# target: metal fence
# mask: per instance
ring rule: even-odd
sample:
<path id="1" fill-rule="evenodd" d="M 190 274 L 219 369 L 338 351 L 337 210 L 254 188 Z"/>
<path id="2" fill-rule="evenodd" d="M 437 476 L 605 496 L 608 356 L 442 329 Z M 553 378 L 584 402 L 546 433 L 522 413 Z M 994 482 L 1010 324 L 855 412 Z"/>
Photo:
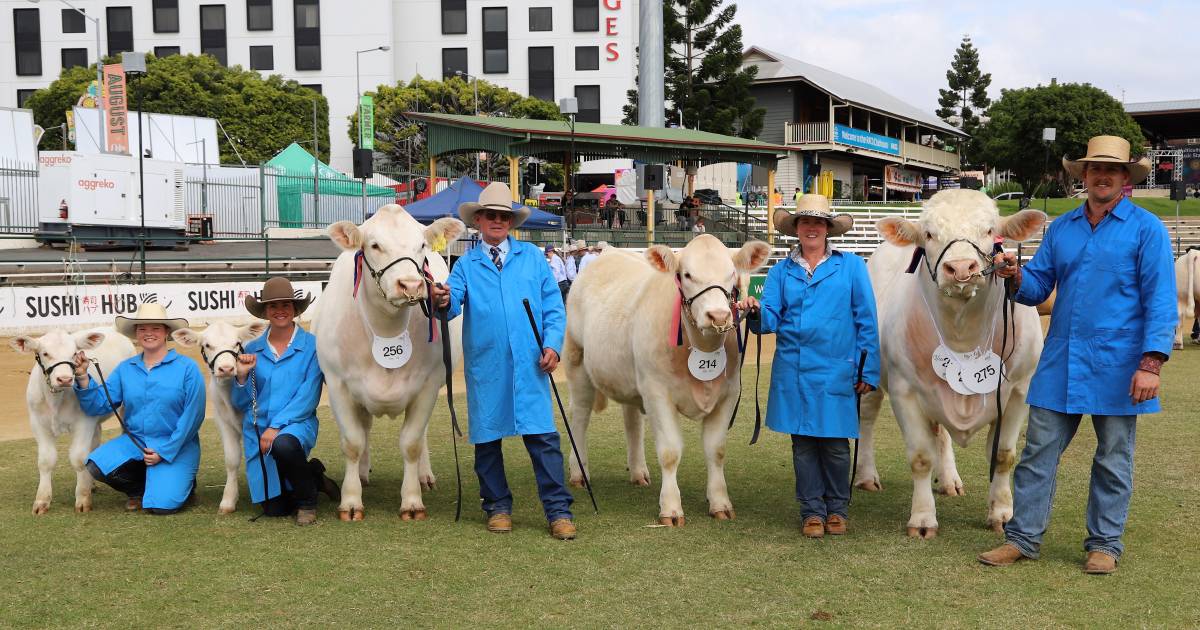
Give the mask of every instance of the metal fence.
<path id="1" fill-rule="evenodd" d="M 6 233 L 31 233 L 38 228 L 38 169 L 36 164 L 7 160 L 0 160 L 0 230 Z"/>

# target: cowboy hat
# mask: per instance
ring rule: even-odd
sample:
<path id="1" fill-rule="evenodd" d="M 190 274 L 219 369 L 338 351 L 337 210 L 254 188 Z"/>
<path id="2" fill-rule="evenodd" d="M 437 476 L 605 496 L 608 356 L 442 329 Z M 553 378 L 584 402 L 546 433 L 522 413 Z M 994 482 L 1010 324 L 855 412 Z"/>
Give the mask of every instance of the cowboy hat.
<path id="1" fill-rule="evenodd" d="M 1130 160 L 1130 144 L 1126 139 L 1116 136 L 1102 135 L 1091 138 L 1088 142 L 1086 155 L 1078 160 L 1068 160 L 1064 155 L 1062 162 L 1064 168 L 1072 178 L 1079 180 L 1083 179 L 1084 165 L 1089 162 L 1121 164 L 1127 168 L 1131 185 L 1136 185 L 1145 180 L 1151 170 L 1151 161 L 1145 157 L 1135 160 Z"/>
<path id="2" fill-rule="evenodd" d="M 290 301 L 294 304 L 296 318 L 300 315 L 310 306 L 314 299 L 311 294 L 307 294 L 302 298 L 297 298 L 290 281 L 286 278 L 277 276 L 269 279 L 265 282 L 258 298 L 251 294 L 245 296 L 244 301 L 245 307 L 250 314 L 259 319 L 267 319 L 265 311 L 267 303 Z"/>
<path id="3" fill-rule="evenodd" d="M 508 212 L 513 215 L 511 228 L 516 229 L 530 216 L 531 211 L 528 207 L 520 206 L 514 209 L 511 192 L 508 186 L 499 182 L 492 182 L 480 194 L 478 202 L 469 202 L 461 204 L 458 209 L 460 217 L 468 226 L 475 226 L 475 214 L 481 210 L 492 210 Z"/>
<path id="4" fill-rule="evenodd" d="M 161 324 L 167 328 L 168 333 L 189 326 L 188 321 L 182 318 L 169 318 L 164 307 L 156 303 L 143 303 L 138 306 L 136 314 L 132 317 L 119 316 L 115 317 L 115 328 L 121 334 L 132 339 L 136 337 L 136 326 L 140 324 Z"/>
<path id="5" fill-rule="evenodd" d="M 832 212 L 828 198 L 820 194 L 809 193 L 801 195 L 796 201 L 796 209 L 793 214 L 783 209 L 776 210 L 773 220 L 775 226 L 782 234 L 793 237 L 797 235 L 796 224 L 801 216 L 824 218 L 829 224 L 828 237 L 835 237 L 847 233 L 853 226 L 853 218 L 848 214 L 842 213 L 836 214 Z"/>

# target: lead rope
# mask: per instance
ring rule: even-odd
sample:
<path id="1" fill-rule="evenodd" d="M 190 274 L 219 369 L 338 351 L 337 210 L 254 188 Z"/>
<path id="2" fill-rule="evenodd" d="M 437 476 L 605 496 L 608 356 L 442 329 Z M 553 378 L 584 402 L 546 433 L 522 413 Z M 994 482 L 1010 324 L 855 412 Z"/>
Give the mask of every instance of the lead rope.
<path id="1" fill-rule="evenodd" d="M 1003 321 L 1002 326 L 1001 364 L 997 376 L 998 382 L 996 392 L 997 418 L 994 437 L 989 465 L 989 482 L 993 482 L 998 458 L 998 448 L 1003 420 L 1003 415 L 1001 391 L 1006 366 L 1003 356 L 1008 340 L 1010 321 L 1013 328 L 1014 346 L 1015 350 L 1015 304 L 1011 299 L 1009 292 L 1013 283 L 1012 278 L 1006 278 L 1003 287 L 1002 317 Z"/>
<path id="2" fill-rule="evenodd" d="M 103 372 L 98 361 L 94 359 L 88 359 L 95 367 L 107 400 L 123 431 L 135 445 L 144 453 L 150 452 L 142 441 L 135 436 L 130 430 L 124 419 L 111 398 L 105 379 Z"/>
<path id="3" fill-rule="evenodd" d="M 451 436 L 456 470 L 456 487 L 457 491 L 455 521 L 460 521 L 462 502 L 462 491 L 461 472 L 457 444 L 458 439 L 463 436 L 457 417 L 453 400 L 453 370 L 448 319 L 444 317 L 439 317 L 442 346 L 442 357 L 445 369 L 445 376 L 447 392 L 447 402 L 450 414 L 452 430 Z M 442 288 L 441 283 L 435 283 L 437 287 Z"/>
<path id="4" fill-rule="evenodd" d="M 261 447 L 261 433 L 257 424 L 258 410 L 256 382 L 253 368 L 249 374 L 249 381 L 251 401 L 252 422 L 258 443 L 259 452 L 258 455 L 262 477 L 263 493 L 262 512 L 255 516 L 250 518 L 250 522 L 254 522 L 266 514 L 267 503 L 269 496 L 269 487 L 265 462 L 266 453 L 262 452 Z M 280 482 L 282 486 L 282 478 Z"/>

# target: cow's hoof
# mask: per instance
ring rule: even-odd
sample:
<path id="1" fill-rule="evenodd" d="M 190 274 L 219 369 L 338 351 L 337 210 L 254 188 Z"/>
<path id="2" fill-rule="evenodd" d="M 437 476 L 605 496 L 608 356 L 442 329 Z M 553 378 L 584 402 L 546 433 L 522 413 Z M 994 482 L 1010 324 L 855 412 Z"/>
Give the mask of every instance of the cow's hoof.
<path id="1" fill-rule="evenodd" d="M 47 513 L 49 509 L 49 502 L 35 502 L 32 509 L 32 515 L 42 515 Z"/>
<path id="2" fill-rule="evenodd" d="M 218 509 L 218 514 L 231 514 L 236 511 L 236 507 L 234 506 L 220 505 Z"/>
<path id="3" fill-rule="evenodd" d="M 412 508 L 401 510 L 400 517 L 402 521 L 424 521 L 428 519 L 427 511 L 423 508 Z"/>
<path id="4" fill-rule="evenodd" d="M 436 489 L 436 480 L 432 477 L 425 478 L 423 477 L 420 482 L 421 487 L 423 491 L 432 491 Z"/>
<path id="5" fill-rule="evenodd" d="M 650 486 L 651 482 L 648 471 L 640 471 L 642 472 L 631 473 L 630 480 L 631 485 L 641 487 L 646 487 Z"/>
<path id="6" fill-rule="evenodd" d="M 685 517 L 681 515 L 679 516 L 659 516 L 659 524 L 664 526 L 673 527 L 681 527 L 685 526 Z"/>
<path id="7" fill-rule="evenodd" d="M 339 519 L 344 522 L 363 521 L 365 517 L 363 508 L 350 508 L 346 510 L 339 509 Z"/>
<path id="8" fill-rule="evenodd" d="M 735 520 L 735 511 L 731 508 L 728 509 L 715 511 L 710 513 L 711 517 L 718 521 Z"/>
<path id="9" fill-rule="evenodd" d="M 569 480 L 569 486 L 576 488 L 586 488 L 582 477 L 574 478 L 574 477 Z"/>
<path id="10" fill-rule="evenodd" d="M 871 479 L 856 482 L 855 487 L 864 491 L 871 492 L 877 492 L 882 491 L 882 487 L 878 480 Z"/>
<path id="11" fill-rule="evenodd" d="M 92 506 L 89 502 L 85 504 L 76 504 L 75 509 L 76 513 L 88 513 L 92 511 Z"/>
<path id="12" fill-rule="evenodd" d="M 1179 343 L 1173 343 L 1173 349 L 1177 350 L 1181 350 L 1185 347 L 1184 346 L 1182 342 L 1177 342 Z"/>
<path id="13" fill-rule="evenodd" d="M 369 480 L 369 478 L 365 477 L 360 477 L 360 483 L 362 487 L 367 487 L 370 485 Z"/>
<path id="14" fill-rule="evenodd" d="M 939 494 L 946 496 L 965 496 L 965 490 L 960 481 L 960 483 L 941 485 L 938 490 Z"/>
<path id="15" fill-rule="evenodd" d="M 999 534 L 1004 534 L 1005 523 L 999 520 L 989 520 L 988 526 L 994 533 Z"/>
<path id="16" fill-rule="evenodd" d="M 936 527 L 907 527 L 907 534 L 909 538 L 920 538 L 926 540 L 932 539 L 937 536 L 938 528 Z"/>

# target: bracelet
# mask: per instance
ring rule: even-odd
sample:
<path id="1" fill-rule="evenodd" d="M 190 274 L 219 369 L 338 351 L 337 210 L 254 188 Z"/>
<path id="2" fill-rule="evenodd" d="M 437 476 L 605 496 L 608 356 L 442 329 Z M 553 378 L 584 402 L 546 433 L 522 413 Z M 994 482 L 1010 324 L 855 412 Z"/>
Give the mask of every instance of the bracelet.
<path id="1" fill-rule="evenodd" d="M 1140 360 L 1137 369 L 1143 371 L 1156 375 L 1160 375 L 1161 367 L 1164 363 L 1161 359 L 1148 355 L 1144 355 Z"/>

